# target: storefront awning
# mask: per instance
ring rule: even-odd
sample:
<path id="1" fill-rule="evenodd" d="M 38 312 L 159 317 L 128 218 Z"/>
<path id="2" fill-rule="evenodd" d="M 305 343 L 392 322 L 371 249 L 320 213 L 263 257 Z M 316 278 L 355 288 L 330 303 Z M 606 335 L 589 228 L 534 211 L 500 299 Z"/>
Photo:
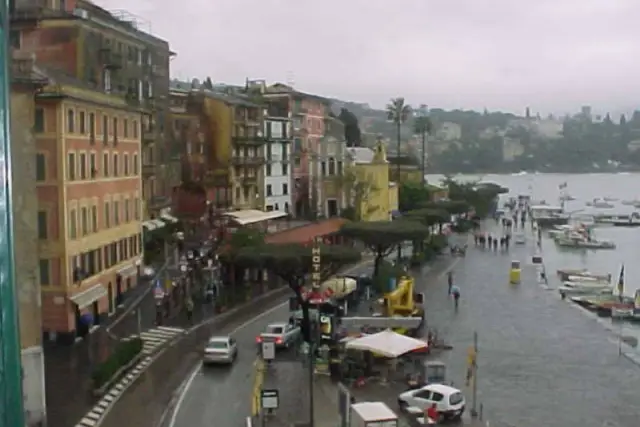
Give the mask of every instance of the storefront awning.
<path id="1" fill-rule="evenodd" d="M 145 231 L 151 231 L 157 228 L 156 224 L 155 224 L 154 220 L 151 220 L 143 222 L 142 226 L 147 230 Z"/>
<path id="2" fill-rule="evenodd" d="M 107 291 L 101 283 L 94 285 L 87 289 L 70 297 L 71 301 L 78 306 L 78 309 L 82 309 L 90 305 L 94 302 L 107 295 Z"/>
<path id="3" fill-rule="evenodd" d="M 284 212 L 277 211 L 265 212 L 257 210 L 241 210 L 239 211 L 231 212 L 224 214 L 227 216 L 234 222 L 240 225 L 246 225 L 264 221 L 276 219 L 281 218 L 288 216 L 288 213 Z"/>
<path id="4" fill-rule="evenodd" d="M 122 277 L 129 277 L 134 275 L 137 274 L 137 265 L 133 264 L 122 268 L 117 271 L 117 274 L 121 276 Z"/>
<path id="5" fill-rule="evenodd" d="M 164 212 L 160 214 L 160 218 L 169 223 L 177 223 L 178 221 L 178 219 L 172 215 L 166 212 Z"/>

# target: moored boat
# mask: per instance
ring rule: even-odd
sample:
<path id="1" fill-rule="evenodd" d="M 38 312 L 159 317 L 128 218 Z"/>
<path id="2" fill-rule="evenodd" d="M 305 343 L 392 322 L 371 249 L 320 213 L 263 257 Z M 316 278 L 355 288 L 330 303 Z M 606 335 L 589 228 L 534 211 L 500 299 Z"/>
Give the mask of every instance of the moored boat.
<path id="1" fill-rule="evenodd" d="M 559 225 L 564 225 L 569 222 L 570 216 L 564 212 L 564 210 L 561 206 L 541 205 L 534 205 L 530 207 L 531 216 L 540 228 L 548 228 Z"/>
<path id="2" fill-rule="evenodd" d="M 586 269 L 558 269 L 557 274 L 561 281 L 569 281 L 569 277 L 588 278 L 595 278 L 599 280 L 605 281 L 610 284 L 612 275 L 610 274 L 605 274 L 593 273 Z"/>

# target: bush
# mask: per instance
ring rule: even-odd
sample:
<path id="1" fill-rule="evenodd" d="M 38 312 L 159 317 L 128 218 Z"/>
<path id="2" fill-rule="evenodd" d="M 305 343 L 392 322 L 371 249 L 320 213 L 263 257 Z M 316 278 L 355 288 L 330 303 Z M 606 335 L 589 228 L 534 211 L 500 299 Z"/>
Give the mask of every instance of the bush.
<path id="1" fill-rule="evenodd" d="M 95 389 L 102 387 L 112 379 L 120 369 L 130 363 L 135 357 L 139 355 L 143 347 L 143 341 L 139 338 L 135 338 L 128 341 L 122 342 L 119 343 L 112 354 L 102 363 L 95 368 L 92 374 L 93 385 Z"/>

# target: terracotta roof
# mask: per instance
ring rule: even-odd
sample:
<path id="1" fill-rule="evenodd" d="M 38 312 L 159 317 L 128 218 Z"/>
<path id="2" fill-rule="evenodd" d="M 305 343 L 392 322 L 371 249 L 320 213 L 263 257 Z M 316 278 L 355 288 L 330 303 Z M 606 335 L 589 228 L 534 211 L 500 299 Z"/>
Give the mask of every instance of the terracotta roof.
<path id="1" fill-rule="evenodd" d="M 314 223 L 302 226 L 281 231 L 267 236 L 264 240 L 268 243 L 275 243 L 279 244 L 292 243 L 309 243 L 314 237 L 325 236 L 332 234 L 338 231 L 348 220 L 341 218 L 331 218 Z"/>

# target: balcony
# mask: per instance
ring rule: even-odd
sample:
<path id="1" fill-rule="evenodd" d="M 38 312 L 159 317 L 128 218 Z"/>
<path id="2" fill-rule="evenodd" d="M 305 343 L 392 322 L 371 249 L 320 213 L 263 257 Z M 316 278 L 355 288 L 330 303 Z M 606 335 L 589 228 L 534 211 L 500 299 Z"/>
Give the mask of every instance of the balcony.
<path id="1" fill-rule="evenodd" d="M 117 69 L 121 69 L 123 65 L 123 55 L 114 51 L 109 47 L 103 47 L 100 51 L 100 55 L 102 64 L 105 68 L 114 70 Z"/>
<path id="2" fill-rule="evenodd" d="M 145 163 L 143 164 L 142 165 L 142 176 L 145 177 L 149 177 L 155 175 L 155 169 L 156 165 L 153 163 Z"/>
<path id="3" fill-rule="evenodd" d="M 144 128 L 143 126 L 141 133 L 142 141 L 144 145 L 149 144 L 155 142 L 156 138 L 156 133 L 154 129 L 152 128 Z"/>
<path id="4" fill-rule="evenodd" d="M 257 177 L 255 176 L 243 176 L 239 178 L 239 179 L 242 184 L 242 185 L 247 186 L 257 185 L 258 181 Z"/>
<path id="5" fill-rule="evenodd" d="M 11 11 L 10 20 L 11 24 L 35 24 L 40 21 L 46 19 L 48 20 L 53 19 L 77 19 L 82 18 L 81 13 L 76 13 L 72 14 L 66 11 L 38 5 L 28 5 L 30 4 L 23 5 L 17 4 L 12 12 Z"/>
<path id="6" fill-rule="evenodd" d="M 231 159 L 231 163 L 235 166 L 259 166 L 264 165 L 266 161 L 264 157 L 237 156 L 234 155 Z"/>
<path id="7" fill-rule="evenodd" d="M 295 116 L 303 116 L 307 114 L 308 112 L 307 108 L 305 108 L 298 104 L 294 104 L 293 108 L 292 109 L 292 115 Z"/>
<path id="8" fill-rule="evenodd" d="M 255 135 L 257 136 L 237 136 L 233 138 L 233 144 L 240 146 L 260 146 L 265 144 L 266 140 L 264 137 Z"/>

